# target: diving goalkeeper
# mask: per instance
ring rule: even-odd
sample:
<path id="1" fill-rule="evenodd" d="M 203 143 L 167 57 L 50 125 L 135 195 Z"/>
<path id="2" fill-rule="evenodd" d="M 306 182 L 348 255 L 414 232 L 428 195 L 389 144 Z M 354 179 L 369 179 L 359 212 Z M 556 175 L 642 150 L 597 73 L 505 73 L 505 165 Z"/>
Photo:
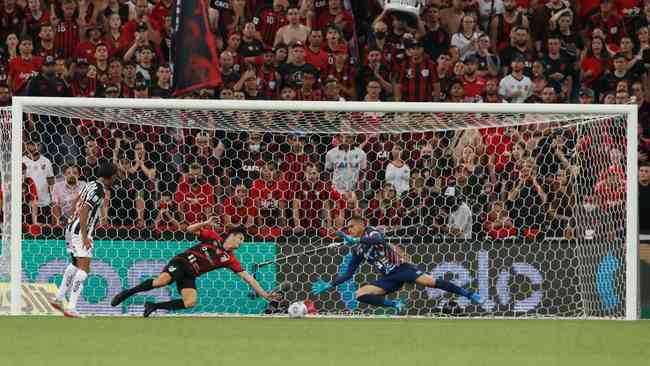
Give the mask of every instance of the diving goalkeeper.
<path id="1" fill-rule="evenodd" d="M 346 244 L 354 246 L 352 250 L 352 258 L 345 273 L 339 275 L 330 283 L 319 280 L 313 285 L 312 294 L 320 294 L 332 287 L 338 286 L 352 278 L 361 263 L 365 260 L 376 268 L 383 275 L 380 279 L 359 288 L 355 294 L 357 300 L 370 305 L 395 308 L 400 314 L 406 310 L 406 304 L 401 300 L 388 300 L 385 295 L 398 291 L 406 283 L 415 283 L 426 287 L 439 289 L 466 297 L 476 304 L 481 304 L 482 300 L 478 294 L 442 279 L 436 279 L 420 270 L 414 265 L 410 263 L 399 253 L 397 248 L 387 242 L 383 233 L 376 229 L 365 225 L 365 221 L 361 216 L 353 215 L 348 226 L 349 235 L 341 231 L 337 231 L 337 236 L 343 239 Z"/>

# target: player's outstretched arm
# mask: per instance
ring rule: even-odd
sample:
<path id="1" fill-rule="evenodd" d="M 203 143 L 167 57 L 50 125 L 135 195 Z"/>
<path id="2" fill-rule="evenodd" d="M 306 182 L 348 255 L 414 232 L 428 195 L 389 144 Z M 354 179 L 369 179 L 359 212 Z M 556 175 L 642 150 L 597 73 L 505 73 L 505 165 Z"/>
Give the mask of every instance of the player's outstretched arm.
<path id="1" fill-rule="evenodd" d="M 279 300 L 280 295 L 276 293 L 270 293 L 264 290 L 260 285 L 257 280 L 246 271 L 242 271 L 237 274 L 261 297 L 269 301 L 274 300 Z"/>
<path id="2" fill-rule="evenodd" d="M 187 232 L 196 235 L 198 235 L 202 229 L 209 226 L 213 226 L 217 224 L 218 220 L 215 216 L 211 216 L 208 220 L 201 222 L 195 223 L 187 227 Z"/>
<path id="3" fill-rule="evenodd" d="M 330 288 L 335 287 L 347 281 L 353 277 L 362 261 L 362 257 L 354 253 L 353 253 L 350 261 L 346 269 L 345 273 L 337 275 L 334 280 L 330 283 L 320 280 L 315 282 L 312 287 L 312 293 L 317 295 L 324 292 Z"/>

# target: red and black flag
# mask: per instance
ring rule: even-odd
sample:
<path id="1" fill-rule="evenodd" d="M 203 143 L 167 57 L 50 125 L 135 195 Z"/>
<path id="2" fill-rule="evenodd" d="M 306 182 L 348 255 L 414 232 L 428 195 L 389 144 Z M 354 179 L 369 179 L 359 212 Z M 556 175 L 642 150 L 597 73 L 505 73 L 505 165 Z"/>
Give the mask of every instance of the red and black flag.
<path id="1" fill-rule="evenodd" d="M 174 84 L 175 96 L 186 94 L 197 89 L 216 87 L 222 82 L 216 49 L 216 43 L 208 25 L 207 0 L 176 0 L 173 14 L 174 34 Z"/>

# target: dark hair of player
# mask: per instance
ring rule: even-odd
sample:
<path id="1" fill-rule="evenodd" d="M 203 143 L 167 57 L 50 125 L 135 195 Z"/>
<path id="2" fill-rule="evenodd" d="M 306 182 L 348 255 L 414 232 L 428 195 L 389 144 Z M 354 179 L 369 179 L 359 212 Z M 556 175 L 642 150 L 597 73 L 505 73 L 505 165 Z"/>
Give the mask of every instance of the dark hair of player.
<path id="1" fill-rule="evenodd" d="M 117 172 L 117 166 L 111 163 L 107 163 L 102 165 L 98 168 L 97 175 L 98 177 L 103 178 L 110 178 L 116 174 Z"/>
<path id="2" fill-rule="evenodd" d="M 246 230 L 245 227 L 241 226 L 238 226 L 233 228 L 228 231 L 225 237 L 226 239 L 232 235 L 242 234 L 245 238 L 246 234 Z"/>

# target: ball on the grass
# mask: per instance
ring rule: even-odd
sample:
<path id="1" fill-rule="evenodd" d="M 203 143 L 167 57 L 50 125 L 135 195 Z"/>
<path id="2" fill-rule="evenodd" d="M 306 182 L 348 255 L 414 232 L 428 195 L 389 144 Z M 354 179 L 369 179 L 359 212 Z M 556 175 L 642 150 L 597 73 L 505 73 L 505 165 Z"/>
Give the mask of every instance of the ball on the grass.
<path id="1" fill-rule="evenodd" d="M 308 312 L 307 306 L 301 301 L 297 301 L 299 302 L 295 302 L 291 303 L 288 309 L 288 313 L 291 318 L 300 318 L 306 316 Z"/>

